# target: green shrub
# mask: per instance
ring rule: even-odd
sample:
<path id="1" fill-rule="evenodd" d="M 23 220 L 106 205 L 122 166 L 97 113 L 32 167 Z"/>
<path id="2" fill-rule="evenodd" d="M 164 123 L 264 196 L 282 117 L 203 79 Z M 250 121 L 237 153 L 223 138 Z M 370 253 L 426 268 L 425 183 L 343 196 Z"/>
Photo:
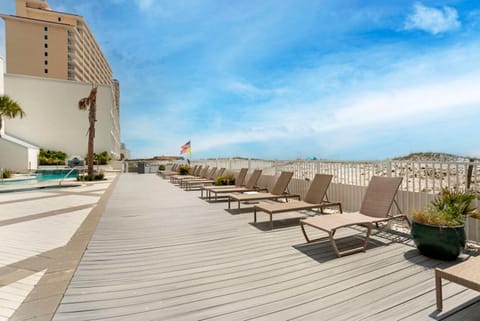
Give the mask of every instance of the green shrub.
<path id="1" fill-rule="evenodd" d="M 111 159 L 111 158 L 107 151 L 103 151 L 102 153 L 98 154 L 94 154 L 94 160 L 95 160 L 97 164 L 102 165 L 106 165 Z"/>
<path id="2" fill-rule="evenodd" d="M 38 157 L 40 166 L 41 165 L 53 165 L 64 164 L 67 156 L 67 154 L 61 151 L 55 151 L 40 149 L 39 155 Z"/>
<path id="3" fill-rule="evenodd" d="M 180 165 L 178 169 L 178 173 L 181 175 L 187 175 L 190 169 L 190 166 L 186 165 Z"/>
<path id="4" fill-rule="evenodd" d="M 6 169 L 4 169 L 3 172 L 2 177 L 5 179 L 11 178 L 13 174 L 13 171 Z"/>
<path id="5" fill-rule="evenodd" d="M 162 164 L 160 166 L 159 164 L 159 169 L 160 171 L 164 171 L 166 168 L 166 166 Z"/>
<path id="6" fill-rule="evenodd" d="M 99 165 L 106 165 L 112 159 L 106 150 L 100 153 L 101 154 L 94 153 L 93 157 L 94 161 L 94 164 Z M 88 159 L 87 154 L 84 159 L 86 160 Z"/>
<path id="7" fill-rule="evenodd" d="M 234 174 L 230 173 L 227 173 L 223 175 L 216 178 L 214 184 L 217 185 L 234 185 L 235 183 L 235 178 Z"/>

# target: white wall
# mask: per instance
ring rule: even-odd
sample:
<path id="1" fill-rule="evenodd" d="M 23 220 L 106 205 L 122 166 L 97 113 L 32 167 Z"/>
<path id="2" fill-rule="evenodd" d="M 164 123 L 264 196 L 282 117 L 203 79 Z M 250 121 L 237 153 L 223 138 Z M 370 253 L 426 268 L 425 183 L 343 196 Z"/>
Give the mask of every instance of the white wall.
<path id="1" fill-rule="evenodd" d="M 89 126 L 88 119 L 88 111 L 80 111 L 77 104 L 80 99 L 89 95 L 91 88 L 89 84 L 76 82 L 41 78 L 14 74 L 5 74 L 5 93 L 18 102 L 26 114 L 26 118 L 6 119 L 6 133 L 41 148 L 66 152 L 70 156 L 79 156 L 83 157 L 87 154 L 88 135 L 86 135 Z M 97 96 L 97 116 L 95 146 L 95 152 L 107 151 L 111 153 L 120 154 L 119 127 L 114 105 L 114 98 L 111 86 L 99 85 Z"/>
<path id="2" fill-rule="evenodd" d="M 0 168 L 7 169 L 15 171 L 23 171 L 27 169 L 29 165 L 28 162 L 29 158 L 28 152 L 28 148 L 19 145 L 0 138 Z"/>
<path id="3" fill-rule="evenodd" d="M 3 95 L 4 93 L 4 61 L 3 57 L 0 56 L 0 95 Z M 0 136 L 4 134 L 4 127 L 3 118 L 0 118 Z"/>
<path id="4" fill-rule="evenodd" d="M 29 148 L 28 149 L 28 153 L 27 157 L 28 167 L 26 167 L 30 170 L 34 170 L 38 169 L 38 161 L 39 149 Z M 21 170 L 23 169 L 18 169 Z"/>

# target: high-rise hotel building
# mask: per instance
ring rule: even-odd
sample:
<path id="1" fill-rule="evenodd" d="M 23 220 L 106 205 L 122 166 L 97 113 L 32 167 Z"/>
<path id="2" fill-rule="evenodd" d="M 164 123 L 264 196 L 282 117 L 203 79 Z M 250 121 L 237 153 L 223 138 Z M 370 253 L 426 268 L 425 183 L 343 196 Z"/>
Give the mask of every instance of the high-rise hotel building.
<path id="1" fill-rule="evenodd" d="M 112 71 L 100 48 L 82 16 L 51 10 L 45 1 L 37 0 L 16 0 L 16 15 L 1 15 L 5 22 L 6 36 L 6 67 L 8 73 L 19 74 L 101 84 L 110 84 L 112 80 Z"/>
<path id="2" fill-rule="evenodd" d="M 45 0 L 16 0 L 16 15 L 0 14 L 5 23 L 6 70 L 5 77 L 5 93 L 18 101 L 27 114 L 26 118 L 6 120 L 5 133 L 41 148 L 63 151 L 70 155 L 84 157 L 87 146 L 85 132 L 88 125 L 87 116 L 77 109 L 78 99 L 88 96 L 92 84 L 98 85 L 97 100 L 97 116 L 95 146 L 95 152 L 108 151 L 114 159 L 120 157 L 119 82 L 112 78 L 112 70 L 87 24 L 82 16 L 52 10 Z"/>

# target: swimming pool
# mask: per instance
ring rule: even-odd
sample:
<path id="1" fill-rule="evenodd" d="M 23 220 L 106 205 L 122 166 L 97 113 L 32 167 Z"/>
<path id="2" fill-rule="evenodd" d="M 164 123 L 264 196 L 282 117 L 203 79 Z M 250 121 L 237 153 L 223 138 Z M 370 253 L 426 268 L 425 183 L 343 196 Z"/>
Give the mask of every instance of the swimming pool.
<path id="1" fill-rule="evenodd" d="M 0 180 L 0 185 L 23 184 L 34 184 L 47 181 L 58 180 L 65 178 L 76 178 L 78 174 L 77 172 L 73 172 L 69 173 L 67 177 L 65 177 L 68 173 L 62 173 L 56 172 L 54 173 L 42 172 L 35 175 L 25 176 L 20 179 L 10 179 Z"/>

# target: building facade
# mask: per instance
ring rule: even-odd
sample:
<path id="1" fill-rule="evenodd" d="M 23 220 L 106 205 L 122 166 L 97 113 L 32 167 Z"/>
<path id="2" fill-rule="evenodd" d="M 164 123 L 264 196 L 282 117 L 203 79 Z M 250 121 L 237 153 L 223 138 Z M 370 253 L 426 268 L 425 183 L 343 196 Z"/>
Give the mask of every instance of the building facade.
<path id="1" fill-rule="evenodd" d="M 13 137 L 5 133 L 5 128 L 4 119 L 0 119 L 2 126 L 0 126 L 0 180 L 2 177 L 3 170 L 37 170 L 39 147 Z M 4 62 L 2 57 L 0 57 L 0 95 L 4 95 L 4 74 L 3 70 Z"/>
<path id="2" fill-rule="evenodd" d="M 78 110 L 78 100 L 89 95 L 92 85 L 98 85 L 97 100 L 97 115 L 95 145 L 95 153 L 107 151 L 113 159 L 120 159 L 120 83 L 112 77 L 112 71 L 108 62 L 83 17 L 73 14 L 55 11 L 43 0 L 16 0 L 16 15 L 0 14 L 5 23 L 5 41 L 6 55 L 5 92 L 20 104 L 27 116 L 22 119 L 6 119 L 5 124 L 6 135 L 40 148 L 66 152 L 71 157 L 76 156 L 85 157 L 87 150 L 87 142 L 88 114 Z M 0 163 L 3 154 L 0 150 Z"/>
<path id="3" fill-rule="evenodd" d="M 6 40 L 6 72 L 10 73 L 57 79 L 69 80 L 100 84 L 112 84 L 112 71 L 107 61 L 83 17 L 72 14 L 54 11 L 50 9 L 45 1 L 37 0 L 16 0 L 16 15 L 1 15 L 5 22 Z"/>

